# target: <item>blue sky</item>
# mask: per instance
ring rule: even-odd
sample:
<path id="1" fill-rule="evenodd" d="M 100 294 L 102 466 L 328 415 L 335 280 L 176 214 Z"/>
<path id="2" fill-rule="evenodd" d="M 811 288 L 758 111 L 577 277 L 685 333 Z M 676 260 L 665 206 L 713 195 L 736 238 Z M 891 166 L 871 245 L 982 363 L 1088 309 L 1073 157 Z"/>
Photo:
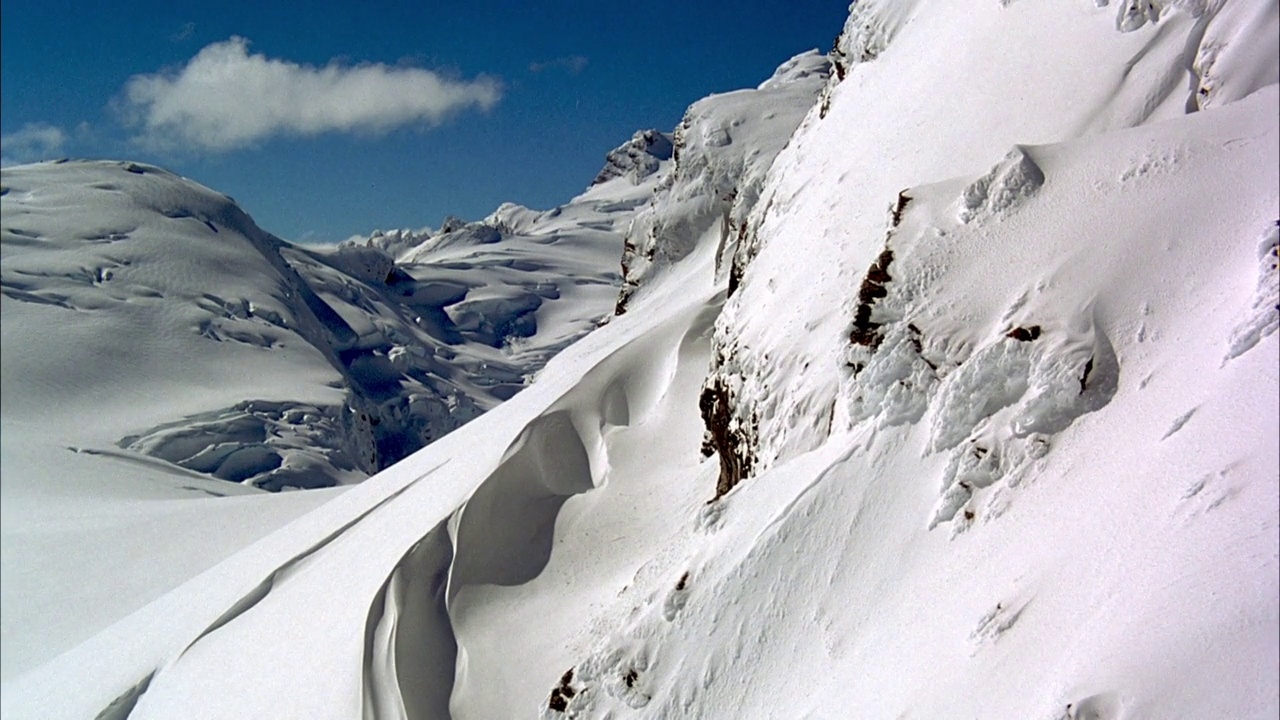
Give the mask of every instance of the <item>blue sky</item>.
<path id="1" fill-rule="evenodd" d="M 848 0 L 761 2 L 454 2 L 191 3 L 123 0 L 109 4 L 61 0 L 5 0 L 0 8 L 0 152 L 7 164 L 65 156 L 140 160 L 159 164 L 232 196 L 267 230 L 293 241 L 332 241 L 382 228 L 437 226 L 447 213 L 477 220 L 506 200 L 544 209 L 565 201 L 582 190 L 602 165 L 604 154 L 644 127 L 672 130 L 689 103 L 708 94 L 757 85 L 790 56 L 812 48 L 829 49 L 847 14 Z"/>

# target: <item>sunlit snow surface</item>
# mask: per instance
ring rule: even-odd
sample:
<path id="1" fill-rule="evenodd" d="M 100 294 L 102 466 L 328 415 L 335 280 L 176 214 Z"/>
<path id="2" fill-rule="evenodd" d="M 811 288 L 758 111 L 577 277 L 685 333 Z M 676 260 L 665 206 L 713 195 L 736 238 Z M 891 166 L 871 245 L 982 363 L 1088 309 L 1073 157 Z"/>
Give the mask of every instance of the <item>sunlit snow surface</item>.
<path id="1" fill-rule="evenodd" d="M 259 540 L 53 659 L 4 679 L 3 717 L 670 718 L 1008 717 L 1053 720 L 1275 716 L 1280 710 L 1280 503 L 1276 249 L 1280 203 L 1276 3 L 937 3 L 860 3 L 837 46 L 844 64 L 776 159 L 733 254 L 741 279 L 730 296 L 720 233 L 711 231 L 632 299 L 626 313 L 556 355 L 527 390 L 477 420 Z M 709 373 L 733 391 L 736 427 L 755 444 L 755 473 L 711 504 L 720 463 L 700 457 L 699 393 Z M 259 502 L 298 494 L 197 502 Z"/>
<path id="2" fill-rule="evenodd" d="M 151 165 L 74 161 L 7 168 L 3 171 L 3 348 L 4 678 L 68 648 L 296 515 L 314 507 L 331 494 L 261 499 L 259 512 L 238 501 L 211 506 L 201 499 L 353 484 L 470 420 L 518 392 L 556 352 L 595 327 L 614 307 L 620 280 L 619 260 L 626 223 L 668 164 L 655 159 L 653 177 L 624 173 L 545 214 L 506 205 L 491 218 L 421 239 L 399 263 L 378 247 L 309 248 L 291 245 L 261 230 L 231 199 Z"/>

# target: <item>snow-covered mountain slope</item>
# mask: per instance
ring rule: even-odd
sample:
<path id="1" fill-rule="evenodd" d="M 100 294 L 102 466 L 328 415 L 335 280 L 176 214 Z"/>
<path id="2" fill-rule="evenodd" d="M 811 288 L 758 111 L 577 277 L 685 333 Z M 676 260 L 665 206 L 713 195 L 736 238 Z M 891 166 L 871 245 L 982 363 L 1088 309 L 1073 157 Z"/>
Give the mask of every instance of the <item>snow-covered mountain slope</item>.
<path id="1" fill-rule="evenodd" d="M 341 375 L 329 347 L 333 324 L 281 256 L 282 243 L 262 232 L 227 198 L 153 167 L 123 163 L 69 163 L 4 169 L 0 216 L 3 354 L 0 422 L 3 531 L 3 664 L 6 675 L 35 659 L 46 659 L 325 499 L 327 494 L 248 502 L 244 497 L 262 491 L 223 480 L 310 470 L 320 482 L 330 473 L 355 479 L 357 448 L 348 446 Z M 225 506 L 200 502 L 214 494 L 228 497 Z"/>
<path id="2" fill-rule="evenodd" d="M 446 223 L 442 230 L 400 255 L 397 262 L 424 288 L 454 287 L 466 291 L 465 297 L 443 308 L 446 318 L 439 319 L 450 331 L 470 341 L 457 351 L 474 357 L 470 360 L 454 359 L 476 376 L 496 376 L 500 368 L 515 375 L 520 384 L 557 352 L 597 326 L 618 295 L 622 240 L 638 210 L 646 204 L 671 170 L 668 136 L 653 130 L 640 132 L 629 142 L 611 152 L 601 173 L 585 192 L 564 205 L 548 211 L 537 211 L 507 202 L 488 217 L 476 223 Z"/>
<path id="3" fill-rule="evenodd" d="M 290 523 L 50 661 L 3 682 L 2 717 L 739 718 L 775 717 L 1268 718 L 1280 713 L 1280 415 L 1277 254 L 1280 211 L 1280 66 L 1276 2 L 986 2 L 858 2 L 837 45 L 834 76 L 777 155 L 740 233 L 671 237 L 682 249 L 628 301 L 627 312 L 553 357 L 529 388 L 482 417 Z M 510 234 L 525 234 L 535 215 L 507 207 Z M 482 247 L 461 235 L 440 251 Z"/>
<path id="4" fill-rule="evenodd" d="M 329 496 L 271 500 L 258 512 L 242 504 L 200 505 L 199 498 L 356 483 L 512 396 L 556 353 L 610 314 L 619 288 L 622 235 L 635 206 L 648 199 L 660 172 L 620 174 L 562 207 L 542 214 L 506 205 L 490 218 L 427 238 L 398 264 L 378 246 L 319 249 L 290 245 L 261 230 L 228 198 L 151 165 L 63 161 L 3 170 L 3 341 L 4 675 L 54 655 Z M 154 504 L 134 514 L 141 499 L 163 500 L 175 508 L 174 521 Z M 67 593 L 63 575 L 85 584 L 86 591 Z M 186 526 L 183 539 L 155 530 Z"/>
<path id="5" fill-rule="evenodd" d="M 774 75 L 756 88 L 709 96 L 690 106 L 674 133 L 672 153 L 673 168 L 658 184 L 653 197 L 629 225 L 623 259 L 623 286 L 617 301 L 617 315 L 625 312 L 632 298 L 670 266 L 683 260 L 702 242 L 717 243 L 720 253 L 745 230 L 745 221 L 758 199 L 768 169 L 826 84 L 830 67 L 829 59 L 815 50 L 796 56 L 779 67 Z"/>
<path id="6" fill-rule="evenodd" d="M 23 351 L 9 352 L 10 406 L 33 405 L 54 417 L 46 387 L 75 403 L 93 392 L 110 393 L 121 385 L 150 385 L 162 399 L 135 418 L 116 415 L 114 438 L 68 436 L 60 442 L 95 453 L 107 445 L 157 458 L 198 473 L 266 489 L 351 483 L 399 459 L 514 394 L 556 352 L 595 326 L 617 292 L 620 239 L 635 207 L 651 195 L 653 182 L 620 177 L 593 187 L 580 198 L 544 214 L 506 205 L 484 222 L 465 224 L 427 238 L 396 260 L 374 244 L 320 250 L 290 245 L 262 231 L 229 199 L 152 166 L 104 162 L 50 163 L 5 171 L 4 290 L 11 329 Z M 100 356 L 101 373 L 72 373 L 68 367 L 85 364 L 78 351 Z M 184 389 L 182 400 L 171 404 L 165 386 Z"/>
<path id="7" fill-rule="evenodd" d="M 1202 89 L 1212 87 L 1210 106 L 1229 103 L 1277 81 L 1275 3 L 1120 3 L 1120 7 L 1093 8 L 1065 1 L 1039 10 L 1019 2 L 978 14 L 964 3 L 911 4 L 859 2 L 837 44 L 848 67 L 836 74 L 819 113 L 810 115 L 776 165 L 745 239 L 736 250 L 735 273 L 750 272 L 759 254 L 762 280 L 734 295 L 719 323 L 717 383 L 725 388 L 733 422 L 756 457 L 737 458 L 745 469 L 810 449 L 823 433 L 791 432 L 788 425 L 830 415 L 848 375 L 829 371 L 843 365 L 864 272 L 894 239 L 886 236 L 913 196 L 911 187 L 992 170 L 991 187 L 974 186 L 956 212 L 979 234 L 1036 183 L 1036 146 L 1162 120 L 1183 118 L 1198 107 Z M 1176 167 L 1188 150 L 1150 151 L 1130 150 L 1118 175 L 1143 178 Z M 956 346 L 948 360 L 954 362 L 980 345 L 974 327 L 959 338 L 933 338 Z M 1255 216 L 1243 216 L 1236 236 L 1252 239 L 1275 213 L 1260 210 Z M 1150 8 L 1160 19 L 1127 33 L 1120 28 L 1135 8 Z M 1056 242 L 1074 246 L 1084 241 L 1066 236 Z M 1195 217 L 1179 222 L 1184 229 L 1195 228 Z M 1019 156 L 1031 162 L 1022 178 Z M 1162 207 L 1160 215 L 1172 221 L 1174 210 Z M 1145 230 L 1144 221 L 1132 224 L 1135 235 Z M 794 262 L 802 250 L 807 262 Z"/>

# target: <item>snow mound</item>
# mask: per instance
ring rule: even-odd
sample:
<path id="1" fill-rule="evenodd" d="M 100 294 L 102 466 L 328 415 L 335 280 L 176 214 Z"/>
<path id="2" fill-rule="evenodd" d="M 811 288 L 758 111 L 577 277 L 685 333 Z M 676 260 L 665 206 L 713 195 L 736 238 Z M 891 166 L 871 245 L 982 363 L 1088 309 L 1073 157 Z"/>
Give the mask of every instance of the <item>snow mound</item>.
<path id="1" fill-rule="evenodd" d="M 1280 219 L 1265 232 L 1257 247 L 1258 267 L 1257 285 L 1244 319 L 1232 330 L 1227 355 L 1228 360 L 1238 357 L 1254 347 L 1262 339 L 1275 333 L 1280 326 L 1280 262 L 1276 259 L 1280 248 Z"/>
<path id="2" fill-rule="evenodd" d="M 986 175 L 965 188 L 961 202 L 960 219 L 967 223 L 981 216 L 1006 212 L 1031 195 L 1044 183 L 1044 176 L 1040 169 L 1022 148 L 1015 148 Z"/>

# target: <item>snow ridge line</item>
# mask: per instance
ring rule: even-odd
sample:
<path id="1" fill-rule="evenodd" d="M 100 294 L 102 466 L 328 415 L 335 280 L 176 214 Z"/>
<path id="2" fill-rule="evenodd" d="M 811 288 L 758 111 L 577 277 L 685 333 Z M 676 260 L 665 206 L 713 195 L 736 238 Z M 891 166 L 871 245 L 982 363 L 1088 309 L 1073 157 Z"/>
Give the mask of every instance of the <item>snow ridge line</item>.
<path id="1" fill-rule="evenodd" d="M 420 481 L 430 476 L 453 459 L 449 458 L 434 466 L 417 478 L 391 493 L 374 505 L 326 536 L 316 544 L 291 558 L 274 570 L 254 588 L 242 597 L 203 631 L 179 653 L 177 661 L 204 638 L 228 624 L 257 604 L 269 594 L 276 582 L 294 567 L 326 546 L 370 515 L 397 498 Z"/>
<path id="2" fill-rule="evenodd" d="M 132 713 L 142 695 L 146 692 L 158 670 L 153 670 L 144 677 L 135 685 L 119 695 L 95 716 L 94 720 L 126 720 Z"/>

